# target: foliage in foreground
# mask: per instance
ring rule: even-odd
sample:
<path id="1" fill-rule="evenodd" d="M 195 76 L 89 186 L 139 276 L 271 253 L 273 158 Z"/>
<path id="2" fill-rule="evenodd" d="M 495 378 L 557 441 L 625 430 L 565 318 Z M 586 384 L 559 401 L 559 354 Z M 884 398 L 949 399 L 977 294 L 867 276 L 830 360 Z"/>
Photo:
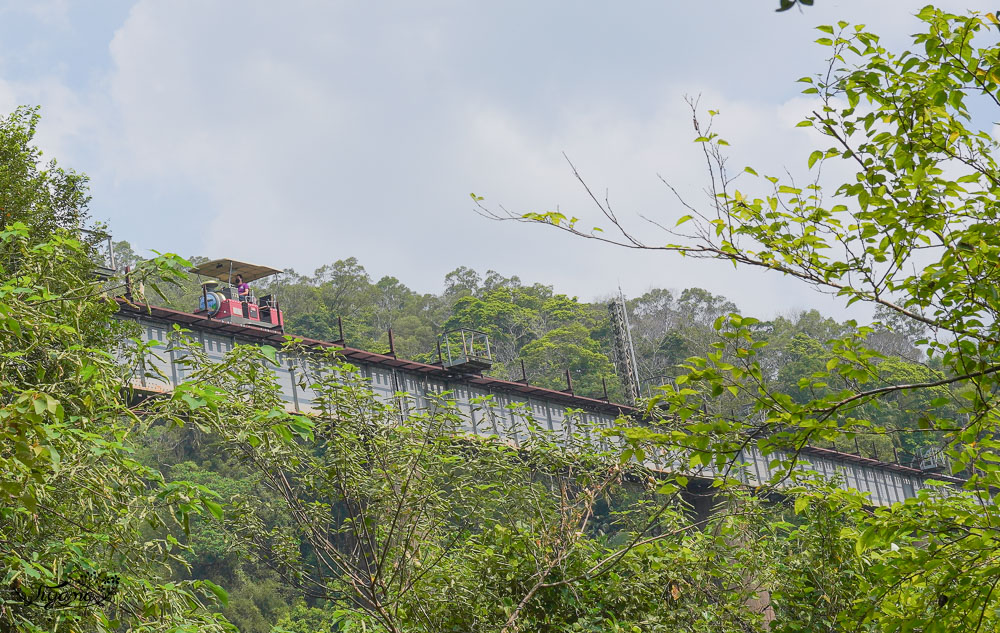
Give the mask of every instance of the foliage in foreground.
<path id="1" fill-rule="evenodd" d="M 789 178 L 762 176 L 748 166 L 738 187 L 724 153 L 727 143 L 696 112 L 695 127 L 711 169 L 711 200 L 702 206 L 677 197 L 686 210 L 666 244 L 644 243 L 598 202 L 620 238 L 579 230 L 576 219 L 557 213 L 530 213 L 521 219 L 553 225 L 586 238 L 724 260 L 781 273 L 853 303 L 868 304 L 891 322 L 925 330 L 918 344 L 927 356 L 922 371 L 900 381 L 897 364 L 869 344 L 865 327 L 831 339 L 827 361 L 799 380 L 800 394 L 789 393 L 768 379 L 761 358 L 767 343 L 756 336 L 756 321 L 734 314 L 716 323 L 725 339 L 712 354 L 690 359 L 676 386 L 665 386 L 654 404 L 690 423 L 691 438 L 709 431 L 708 452 L 715 460 L 750 440 L 762 450 L 794 452 L 808 442 L 849 437 L 881 437 L 922 432 L 943 445 L 952 473 L 969 477 L 962 486 L 927 492 L 903 504 L 859 515 L 860 499 L 834 494 L 840 511 L 865 519 L 841 530 L 837 538 L 853 539 L 856 555 L 863 557 L 867 570 L 846 594 L 826 590 L 817 597 L 832 606 L 820 625 L 829 629 L 896 631 L 996 630 L 1000 606 L 997 509 L 1000 370 L 1000 266 L 1000 183 L 995 141 L 985 126 L 1000 105 L 1000 46 L 996 41 L 996 14 L 955 15 L 928 6 L 917 14 L 923 25 L 907 51 L 891 52 L 864 26 L 824 26 L 818 43 L 831 49 L 830 66 L 815 77 L 801 79 L 818 105 L 800 125 L 817 131 L 830 142 L 807 157 L 812 174 L 804 186 Z M 873 416 L 871 412 L 903 399 L 924 403 L 912 413 L 918 428 Z M 706 404 L 725 392 L 753 406 L 750 419 L 711 412 Z M 828 188 L 822 186 L 834 160 L 854 174 Z M 830 492 L 803 489 L 795 506 L 801 511 Z M 685 438 L 669 437 L 660 442 L 683 445 Z"/>
<path id="2" fill-rule="evenodd" d="M 210 491 L 179 481 L 166 481 L 158 472 L 134 460 L 134 439 L 146 426 L 130 407 L 120 386 L 127 381 L 127 370 L 118 360 L 135 353 L 124 345 L 128 327 L 112 318 L 117 306 L 106 297 L 113 288 L 92 278 L 92 247 L 77 232 L 86 198 L 83 178 L 51 163 L 43 169 L 38 165 L 39 153 L 31 144 L 38 115 L 25 108 L 0 121 L 0 210 L 5 222 L 0 234 L 0 631 L 84 630 L 111 631 L 221 630 L 223 626 L 206 606 L 225 593 L 208 581 L 172 583 L 170 563 L 179 554 L 174 532 L 180 532 L 190 517 L 212 503 Z M 168 277 L 178 261 L 165 258 L 145 264 L 139 277 L 152 273 Z"/>
<path id="3" fill-rule="evenodd" d="M 153 417 L 175 425 L 194 425 L 206 432 L 218 451 L 233 456 L 261 477 L 269 495 L 232 496 L 225 520 L 235 545 L 279 572 L 310 605 L 329 605 L 327 609 L 301 605 L 289 612 L 320 626 L 333 617 L 390 631 L 650 630 L 757 630 L 762 616 L 745 605 L 763 583 L 764 537 L 741 534 L 753 525 L 724 515 L 708 524 L 690 519 L 677 481 L 652 478 L 646 470 L 621 458 L 598 431 L 581 424 L 573 437 L 560 437 L 535 425 L 527 411 L 514 411 L 522 424 L 519 447 L 500 439 L 469 436 L 464 415 L 447 394 L 429 394 L 426 402 L 415 403 L 402 398 L 380 401 L 354 367 L 338 362 L 335 355 L 313 359 L 305 382 L 316 395 L 317 411 L 311 417 L 289 414 L 266 364 L 275 360 L 274 352 L 239 346 L 222 363 L 209 363 L 190 347 L 191 380 L 158 405 Z M 483 402 L 478 414 L 506 417 L 512 413 Z M 744 514 L 767 514 L 747 497 Z M 293 632 L 300 623 L 287 614 L 281 626 Z M 308 354 L 292 345 L 283 354 Z"/>
<path id="4" fill-rule="evenodd" d="M 225 595 L 210 582 L 166 582 L 173 573 L 168 563 L 178 557 L 177 541 L 169 532 L 187 524 L 188 516 L 213 504 L 211 491 L 180 481 L 170 482 L 134 459 L 130 445 L 145 425 L 126 404 L 121 387 L 125 375 L 113 353 L 121 339 L 121 324 L 110 318 L 116 308 L 100 297 L 83 294 L 102 290 L 97 285 L 71 275 L 73 268 L 62 262 L 73 261 L 89 276 L 87 246 L 58 231 L 49 241 L 32 244 L 27 226 L 17 222 L 0 233 L 0 246 L 7 269 L 16 268 L 16 276 L 5 276 L 0 289 L 0 311 L 3 330 L 0 359 L 0 421 L 0 574 L 0 623 L 11 630 L 28 631 L 82 626 L 98 630 L 160 631 L 190 624 L 202 630 L 220 629 L 215 617 L 203 607 L 203 596 Z"/>

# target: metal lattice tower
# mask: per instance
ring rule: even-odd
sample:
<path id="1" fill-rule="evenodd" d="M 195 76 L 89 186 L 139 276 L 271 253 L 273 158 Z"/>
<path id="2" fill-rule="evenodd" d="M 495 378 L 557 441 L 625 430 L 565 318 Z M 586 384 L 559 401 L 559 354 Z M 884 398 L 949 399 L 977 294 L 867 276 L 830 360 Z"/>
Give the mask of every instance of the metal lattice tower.
<path id="1" fill-rule="evenodd" d="M 618 297 L 608 305 L 614 341 L 614 362 L 625 393 L 626 404 L 634 405 L 639 398 L 640 392 L 638 369 L 630 330 L 630 326 L 624 297 L 620 289 Z"/>

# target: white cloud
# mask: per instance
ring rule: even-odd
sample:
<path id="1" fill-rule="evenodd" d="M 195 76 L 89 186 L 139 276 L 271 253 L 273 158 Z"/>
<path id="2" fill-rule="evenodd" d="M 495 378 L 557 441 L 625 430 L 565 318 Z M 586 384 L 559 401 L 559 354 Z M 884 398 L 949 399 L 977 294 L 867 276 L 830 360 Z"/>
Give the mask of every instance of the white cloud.
<path id="1" fill-rule="evenodd" d="M 74 158 L 79 156 L 79 148 L 103 132 L 97 121 L 94 108 L 77 93 L 69 89 L 64 83 L 53 77 L 41 77 L 31 82 L 7 81 L 0 78 L 0 112 L 5 116 L 19 106 L 40 104 L 43 122 L 37 131 L 36 142 L 42 151 L 45 159 L 57 158 L 62 166 L 75 167 Z"/>
<path id="2" fill-rule="evenodd" d="M 8 82 L 0 78 L 0 112 L 5 113 L 9 113 L 18 105 L 14 87 Z"/>
<path id="3" fill-rule="evenodd" d="M 19 0 L 8 0 L 0 3 L 0 20 L 6 15 L 26 14 L 45 25 L 66 29 L 69 25 L 69 0 L 33 0 L 26 2 Z"/>
<path id="4" fill-rule="evenodd" d="M 917 2 L 879 5 L 826 1 L 800 15 L 776 15 L 751 3 L 732 3 L 721 22 L 714 4 L 583 11 L 576 5 L 468 5 L 457 2 L 357 4 L 316 2 L 166 3 L 137 1 L 109 44 L 111 68 L 81 89 L 52 76 L 0 83 L 0 103 L 45 103 L 44 145 L 94 177 L 95 213 L 142 247 L 245 258 L 305 272 L 339 258 L 356 255 L 374 275 L 393 274 L 412 287 L 436 292 L 444 273 L 460 265 L 520 275 L 587 298 L 608 293 L 620 282 L 631 295 L 653 286 L 684 287 L 698 285 L 729 296 L 751 312 L 770 314 L 793 306 L 830 305 L 826 300 L 779 277 L 663 254 L 633 253 L 572 239 L 537 227 L 492 223 L 473 213 L 469 191 L 516 211 L 559 208 L 599 225 L 594 209 L 561 155 L 565 150 L 598 195 L 608 194 L 618 213 L 652 241 L 669 239 L 637 218 L 640 213 L 672 224 L 682 211 L 656 174 L 669 178 L 692 203 L 704 204 L 705 167 L 682 96 L 701 94 L 701 107 L 721 110 L 717 130 L 732 143 L 734 170 L 751 163 L 763 172 L 804 174 L 809 150 L 828 145 L 814 132 L 793 126 L 815 103 L 798 95 L 794 79 L 819 67 L 822 51 L 807 46 L 810 25 L 854 13 L 898 40 L 912 29 Z"/>
<path id="5" fill-rule="evenodd" d="M 671 225 L 682 212 L 655 174 L 662 173 L 692 201 L 702 205 L 706 174 L 683 95 L 702 92 L 701 105 L 722 111 L 718 129 L 734 144 L 737 171 L 750 156 L 774 172 L 802 167 L 812 139 L 792 126 L 804 102 L 797 98 L 778 105 L 726 95 L 716 87 L 659 85 L 641 113 L 623 94 L 558 104 L 542 120 L 530 105 L 447 84 L 421 83 L 430 68 L 447 76 L 469 70 L 433 68 L 432 64 L 462 64 L 444 42 L 439 21 L 428 20 L 366 31 L 361 39 L 336 24 L 340 10 L 319 11 L 307 22 L 279 9 L 266 20 L 253 4 L 245 14 L 234 15 L 217 7 L 139 2 L 110 47 L 116 66 L 109 85 L 121 118 L 121 143 L 115 147 L 120 178 L 177 179 L 204 192 L 212 208 L 176 211 L 176 221 L 195 223 L 202 235 L 201 252 L 257 259 L 306 271 L 337 258 L 356 255 L 377 275 L 392 274 L 414 287 L 434 291 L 445 272 L 459 265 L 490 268 L 546 282 L 584 297 L 606 294 L 620 282 L 633 294 L 653 285 L 702 285 L 727 294 L 752 311 L 765 311 L 789 296 L 786 284 L 760 281 L 754 273 L 734 273 L 726 267 L 692 264 L 673 255 L 628 253 L 554 235 L 538 227 L 489 223 L 473 213 L 466 194 L 472 190 L 515 211 L 556 208 L 588 218 L 594 209 L 563 158 L 564 150 L 601 196 L 605 190 L 621 216 L 654 244 L 670 239 L 637 218 L 640 212 Z M 287 20 L 301 26 L 290 49 L 263 27 Z M 733 278 L 754 278 L 753 285 L 733 286 Z M 798 292 L 793 299 L 806 305 L 815 298 Z M 364 49 L 369 37 L 380 43 L 376 50 Z"/>
<path id="6" fill-rule="evenodd" d="M 595 194 L 603 200 L 606 193 L 621 220 L 649 244 L 661 244 L 677 240 L 641 220 L 640 213 L 670 227 L 686 212 L 656 176 L 657 171 L 680 190 L 686 201 L 703 209 L 707 206 L 707 168 L 699 146 L 691 142 L 694 135 L 690 113 L 679 92 L 663 100 L 665 107 L 645 119 L 631 118 L 613 110 L 568 112 L 560 125 L 544 138 L 538 138 L 534 131 L 520 126 L 512 114 L 477 111 L 467 138 L 473 151 L 461 159 L 467 169 L 489 183 L 476 189 L 494 205 L 502 204 L 512 211 L 551 210 L 559 203 L 561 212 L 586 219 L 580 225 L 598 225 L 610 229 L 562 159 L 560 149 L 565 149 Z M 518 227 L 518 234 L 504 232 L 491 246 L 502 250 L 507 243 L 528 243 L 527 269 L 544 270 L 547 278 L 586 297 L 608 293 L 620 281 L 629 293 L 636 294 L 652 286 L 683 287 L 702 286 L 729 296 L 746 310 L 760 314 L 772 314 L 777 306 L 831 306 L 827 300 L 788 280 L 751 271 L 733 271 L 731 266 L 699 262 L 664 253 L 636 253 L 563 238 L 540 227 Z M 798 112 L 804 104 L 798 100 L 775 105 L 728 99 L 705 91 L 701 104 L 721 111 L 715 128 L 733 144 L 732 170 L 739 173 L 752 155 L 754 164 L 764 171 L 782 175 L 785 168 L 805 175 L 805 160 L 817 140 L 807 132 L 784 124 L 790 112 Z M 746 179 L 740 187 L 753 188 L 754 182 Z M 465 258 L 475 257 L 475 251 L 468 249 Z M 549 202 L 547 207 L 538 207 L 540 201 Z"/>

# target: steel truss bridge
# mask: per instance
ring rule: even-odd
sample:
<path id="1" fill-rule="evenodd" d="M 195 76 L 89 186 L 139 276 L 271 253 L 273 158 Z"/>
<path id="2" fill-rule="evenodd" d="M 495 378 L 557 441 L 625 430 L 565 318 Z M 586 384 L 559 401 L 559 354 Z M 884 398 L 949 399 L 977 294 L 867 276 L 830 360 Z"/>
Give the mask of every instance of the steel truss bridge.
<path id="1" fill-rule="evenodd" d="M 638 417 L 633 407 L 536 386 L 475 374 L 460 374 L 439 364 L 426 364 L 319 340 L 301 339 L 307 347 L 338 349 L 338 354 L 357 366 L 377 396 L 388 400 L 400 391 L 410 395 L 410 407 L 425 407 L 431 394 L 449 391 L 464 417 L 467 431 L 485 436 L 494 434 L 516 445 L 530 432 L 525 414 L 555 434 L 592 434 L 592 429 L 611 427 L 620 416 Z M 119 317 L 139 323 L 144 341 L 157 343 L 158 354 L 147 358 L 168 380 L 149 377 L 150 371 L 138 372 L 131 387 L 144 393 L 166 393 L 185 380 L 191 369 L 179 361 L 185 353 L 173 345 L 173 326 L 185 327 L 210 360 L 219 360 L 237 344 L 283 345 L 286 335 L 276 331 L 232 323 L 160 307 L 137 304 L 119 299 Z M 957 483 L 961 480 L 907 466 L 816 447 L 804 447 L 797 456 L 803 470 L 812 470 L 827 478 L 837 477 L 842 486 L 868 493 L 871 505 L 886 506 L 913 497 L 932 480 Z M 311 412 L 314 396 L 299 378 L 303 372 L 300 359 L 279 353 L 277 366 L 272 367 L 289 411 Z M 733 474 L 750 487 L 766 482 L 773 473 L 770 464 L 778 455 L 765 456 L 749 446 L 735 456 Z M 680 465 L 676 458 L 666 454 L 646 458 L 650 468 L 669 468 Z M 715 475 L 709 468 L 701 471 L 706 478 Z"/>

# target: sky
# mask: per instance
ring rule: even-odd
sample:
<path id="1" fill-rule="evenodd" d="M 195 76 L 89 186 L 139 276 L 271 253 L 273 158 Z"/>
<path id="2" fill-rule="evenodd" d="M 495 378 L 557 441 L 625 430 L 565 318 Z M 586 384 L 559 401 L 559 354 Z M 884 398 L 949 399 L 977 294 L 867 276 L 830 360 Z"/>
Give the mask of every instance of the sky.
<path id="1" fill-rule="evenodd" d="M 761 172 L 805 175 L 809 151 L 829 144 L 795 124 L 814 106 L 794 80 L 823 69 L 824 50 L 813 27 L 842 20 L 866 24 L 890 46 L 902 49 L 919 26 L 913 15 L 925 1 L 816 0 L 816 6 L 775 14 L 776 0 L 475 2 L 434 0 L 404 2 L 124 0 L 0 0 L 0 114 L 23 104 L 41 106 L 43 119 L 37 141 L 47 156 L 91 177 L 91 215 L 144 255 L 154 251 L 239 259 L 305 273 L 340 259 L 355 256 L 375 279 L 388 275 L 421 292 L 440 292 L 445 274 L 460 265 L 547 284 L 587 301 L 622 290 L 631 297 L 653 288 L 701 287 L 732 299 L 745 313 L 766 318 L 812 308 L 840 317 L 855 316 L 837 301 L 787 278 L 668 253 L 632 252 L 523 223 L 491 221 L 476 213 L 470 192 L 484 197 L 487 207 L 520 212 L 558 210 L 592 225 L 602 224 L 563 154 L 600 196 L 607 196 L 620 218 L 652 242 L 667 242 L 640 215 L 671 226 L 684 212 L 659 177 L 667 179 L 694 203 L 705 202 L 706 175 L 684 97 L 700 97 L 700 108 L 720 111 L 715 128 L 732 144 L 732 166 L 754 165 Z M 993 10 L 983 2 L 941 2 L 944 8 Z"/>

